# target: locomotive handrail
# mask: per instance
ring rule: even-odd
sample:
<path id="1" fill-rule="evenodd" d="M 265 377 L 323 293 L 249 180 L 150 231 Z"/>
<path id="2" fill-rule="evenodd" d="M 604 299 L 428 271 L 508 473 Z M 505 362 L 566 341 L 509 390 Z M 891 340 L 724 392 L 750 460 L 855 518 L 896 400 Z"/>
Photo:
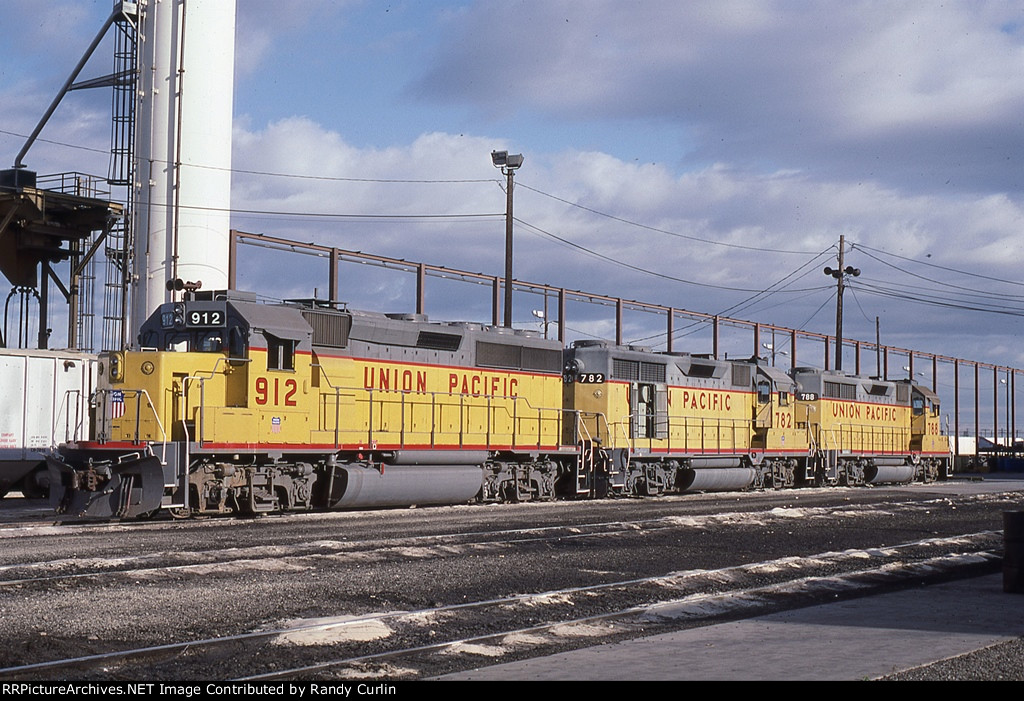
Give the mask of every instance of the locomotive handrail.
<path id="1" fill-rule="evenodd" d="M 198 408 L 199 418 L 199 428 L 197 437 L 201 446 L 204 441 L 204 428 L 206 411 L 205 402 L 205 382 L 214 378 L 218 373 L 218 369 L 222 362 L 231 363 L 252 363 L 252 358 L 227 358 L 223 356 L 218 356 L 213 368 L 208 371 L 208 375 L 197 373 L 184 377 L 182 385 L 181 420 L 188 438 L 187 421 L 188 387 L 189 382 L 197 380 L 200 382 L 200 400 Z"/>
<path id="2" fill-rule="evenodd" d="M 711 419 L 700 417 L 682 417 L 682 449 L 676 446 L 678 451 L 706 453 L 710 450 L 717 452 L 723 451 L 723 435 L 727 429 L 732 436 L 726 447 L 738 451 L 745 451 L 749 446 L 740 444 L 736 431 L 748 425 L 746 420 L 734 418 L 725 419 L 718 417 Z M 673 429 L 679 427 L 679 423 L 674 423 L 669 416 L 667 436 L 663 438 L 652 436 L 643 437 L 631 436 L 626 433 L 626 426 L 634 426 L 634 419 L 640 416 L 649 416 L 649 414 L 630 414 L 622 415 L 620 420 L 610 424 L 622 433 L 621 439 L 633 452 L 641 442 L 646 441 L 648 449 L 653 449 L 655 440 L 666 440 L 670 446 Z M 699 449 L 691 445 L 690 434 L 691 427 L 699 431 L 700 441 Z M 709 433 L 713 433 L 713 447 L 708 445 Z M 690 425 L 690 419 L 696 421 L 695 425 Z"/>
<path id="3" fill-rule="evenodd" d="M 587 420 L 593 420 L 595 424 L 595 428 L 597 432 L 597 440 L 601 442 L 601 426 L 603 423 L 605 435 L 610 439 L 612 436 L 612 425 L 608 420 L 607 416 L 602 412 L 585 412 L 574 409 L 561 409 L 562 413 L 570 412 L 573 413 L 576 425 L 573 443 L 579 441 L 579 427 L 582 426 L 585 430 L 587 439 L 593 441 L 594 437 L 586 423 Z"/>
<path id="4" fill-rule="evenodd" d="M 591 489 L 582 488 L 593 484 L 594 456 L 593 439 L 586 424 L 582 419 L 580 411 L 574 411 L 575 426 L 574 433 L 579 448 L 578 469 L 576 477 L 575 491 L 577 495 L 588 493 Z M 586 435 L 585 440 L 581 437 L 581 433 Z M 590 449 L 585 449 L 589 443 Z"/>
<path id="5" fill-rule="evenodd" d="M 808 457 L 814 456 L 818 451 L 818 447 L 817 436 L 814 434 L 817 432 L 812 430 L 812 426 L 817 428 L 819 424 L 809 422 L 804 422 L 804 427 L 807 437 L 808 453 Z"/>
<path id="6" fill-rule="evenodd" d="M 437 445 L 437 418 L 438 397 L 458 398 L 459 414 L 459 426 L 458 439 L 460 448 L 466 444 L 467 423 L 470 412 L 475 409 L 486 409 L 487 421 L 484 429 L 485 445 L 492 447 L 492 431 L 495 423 L 494 412 L 502 409 L 511 420 L 511 446 L 518 445 L 521 420 L 519 413 L 519 404 L 525 402 L 526 409 L 536 413 L 537 430 L 536 435 L 536 447 L 543 447 L 544 426 L 554 420 L 555 426 L 556 443 L 561 442 L 562 420 L 563 407 L 534 407 L 529 398 L 513 395 L 474 395 L 470 393 L 408 390 L 336 385 L 321 363 L 313 363 L 310 367 L 317 367 L 329 387 L 335 391 L 334 442 L 336 447 L 340 445 L 340 400 L 343 391 L 358 403 L 361 392 L 369 405 L 366 432 L 368 442 L 372 445 L 374 438 L 374 423 L 373 419 L 374 393 L 399 394 L 401 398 L 396 402 L 401 405 L 401 424 L 398 429 L 400 446 L 405 446 L 407 436 L 406 423 L 406 396 L 429 396 L 431 409 L 430 436 L 430 446 Z M 471 403 L 467 404 L 467 398 L 477 398 L 486 397 L 486 406 L 477 406 Z M 498 400 L 512 403 L 512 412 L 505 406 L 494 404 Z M 409 406 L 426 405 L 426 402 L 408 402 Z M 377 397 L 376 402 L 387 403 L 387 399 Z M 545 413 L 556 413 L 555 418 L 545 417 Z M 439 406 L 447 406 L 442 401 Z"/>
<path id="7" fill-rule="evenodd" d="M 166 465 L 167 435 L 159 415 L 154 406 L 152 399 L 147 390 L 133 388 L 118 390 L 107 388 L 95 390 L 95 393 L 104 395 L 101 403 L 102 411 L 100 419 L 102 425 L 108 426 L 108 422 L 115 417 L 107 417 L 107 409 L 109 404 L 107 395 L 114 391 L 119 391 L 136 399 L 136 418 L 134 424 L 135 433 L 133 439 L 135 443 L 139 443 L 141 439 L 140 432 L 141 428 L 141 397 L 145 397 L 147 405 L 152 413 L 161 438 L 162 453 L 161 462 Z"/>
<path id="8" fill-rule="evenodd" d="M 371 445 L 377 433 L 398 433 L 400 446 L 404 447 L 412 431 L 408 428 L 410 411 L 418 407 L 431 406 L 430 446 L 436 445 L 438 433 L 437 407 L 458 406 L 459 417 L 458 440 L 459 447 L 466 446 L 469 415 L 476 410 L 486 411 L 487 419 L 483 431 L 487 447 L 493 447 L 497 411 L 511 419 L 511 446 L 519 445 L 521 425 L 525 421 L 536 422 L 536 439 L 531 445 L 543 447 L 545 426 L 554 424 L 554 443 L 561 443 L 562 414 L 565 410 L 561 407 L 537 407 L 526 397 L 511 395 L 476 395 L 464 393 L 359 387 L 350 387 L 333 384 L 327 374 L 323 372 L 329 388 L 334 390 L 335 406 L 333 425 L 335 447 L 341 445 L 341 396 L 350 396 L 356 403 L 364 402 L 367 406 L 365 436 Z M 374 412 L 376 407 L 390 404 L 400 406 L 401 422 L 395 429 L 384 430 L 375 419 Z M 486 399 L 486 403 L 476 404 L 466 400 L 471 399 Z M 449 398 L 452 402 L 438 402 L 439 398 Z M 409 400 L 423 396 L 423 401 Z M 390 400 L 389 395 L 399 395 Z"/>
<path id="9" fill-rule="evenodd" d="M 859 423 L 836 422 L 827 427 L 817 423 L 808 423 L 808 440 L 812 449 L 817 447 L 815 432 L 820 435 L 824 435 L 825 441 L 820 441 L 822 450 L 831 450 L 880 455 L 901 455 L 908 451 L 914 433 L 906 427 L 893 427 Z M 812 426 L 816 431 L 811 431 Z"/>

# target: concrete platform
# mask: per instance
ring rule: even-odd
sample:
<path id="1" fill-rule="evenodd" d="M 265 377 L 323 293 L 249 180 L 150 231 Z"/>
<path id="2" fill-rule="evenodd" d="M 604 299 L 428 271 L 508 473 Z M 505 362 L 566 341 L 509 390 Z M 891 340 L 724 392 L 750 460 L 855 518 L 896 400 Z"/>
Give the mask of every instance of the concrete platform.
<path id="1" fill-rule="evenodd" d="M 1001 574 L 812 607 L 749 619 L 479 669 L 441 677 L 446 680 L 856 680 L 871 679 L 978 650 L 1000 642 L 1024 636 L 1024 594 L 1004 594 Z"/>

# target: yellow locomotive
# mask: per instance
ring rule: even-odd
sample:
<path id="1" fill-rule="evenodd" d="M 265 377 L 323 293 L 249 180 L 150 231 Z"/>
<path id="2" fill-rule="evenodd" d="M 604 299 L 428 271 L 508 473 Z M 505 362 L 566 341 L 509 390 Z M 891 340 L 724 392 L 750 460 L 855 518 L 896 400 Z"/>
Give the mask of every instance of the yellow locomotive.
<path id="1" fill-rule="evenodd" d="M 807 427 L 809 446 L 820 459 L 816 469 L 819 481 L 826 484 L 862 484 L 866 482 L 908 482 L 914 479 L 929 481 L 946 476 L 950 466 L 949 439 L 940 433 L 939 398 L 928 389 L 908 380 L 888 382 L 799 367 L 793 374 L 800 388 L 797 420 Z"/>
<path id="2" fill-rule="evenodd" d="M 601 341 L 580 341 L 567 351 L 565 405 L 583 417 L 579 423 L 585 440 L 595 442 L 610 459 L 605 481 L 597 491 L 656 494 L 666 491 L 804 486 L 930 480 L 947 476 L 951 463 L 947 438 L 939 432 L 939 398 L 929 390 L 909 381 L 884 381 L 811 368 L 798 368 L 788 375 L 758 359 L 722 361 L 698 355 L 655 353 L 645 348 L 614 346 Z"/>
<path id="3" fill-rule="evenodd" d="M 560 460 L 573 451 L 561 447 L 561 345 L 529 333 L 462 323 L 436 324 L 414 315 L 389 315 L 350 311 L 316 303 L 262 304 L 253 296 L 235 293 L 193 293 L 186 301 L 162 305 L 140 330 L 141 351 L 106 353 L 95 402 L 95 431 L 91 439 L 66 446 L 49 460 L 57 510 L 77 515 L 136 516 L 162 507 L 178 513 L 261 512 L 277 510 L 465 502 L 475 497 L 505 499 L 553 496 Z"/>
<path id="4" fill-rule="evenodd" d="M 799 370 L 791 376 L 756 360 L 731 362 L 584 340 L 566 349 L 531 332 L 466 323 L 434 323 L 416 315 L 389 315 L 355 311 L 311 300 L 271 304 L 239 292 L 191 293 L 183 301 L 162 305 L 140 329 L 140 350 L 102 355 L 90 437 L 63 446 L 49 457 L 52 502 L 59 513 L 106 518 L 139 516 L 164 509 L 176 515 L 446 503 L 553 498 L 559 496 L 649 495 L 679 491 L 929 479 L 946 474 L 949 442 L 938 431 L 938 398 L 911 382 L 882 382 L 813 370 Z"/>

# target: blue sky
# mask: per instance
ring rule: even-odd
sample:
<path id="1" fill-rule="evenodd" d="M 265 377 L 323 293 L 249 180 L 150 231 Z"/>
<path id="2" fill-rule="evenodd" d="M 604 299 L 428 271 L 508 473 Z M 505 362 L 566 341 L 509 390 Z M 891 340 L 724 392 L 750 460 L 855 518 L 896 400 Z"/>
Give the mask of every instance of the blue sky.
<path id="1" fill-rule="evenodd" d="M 820 271 L 834 262 L 839 235 L 848 241 L 847 262 L 863 270 L 846 297 L 846 336 L 870 341 L 879 315 L 884 343 L 1022 367 L 1024 184 L 1024 2 L 931 2 L 554 0 L 435 2 L 238 0 L 234 164 L 239 170 L 329 177 L 316 181 L 238 173 L 234 180 L 234 209 L 378 215 L 375 221 L 236 214 L 235 227 L 494 274 L 502 273 L 502 218 L 396 220 L 385 215 L 499 214 L 505 210 L 500 175 L 490 164 L 489 150 L 506 148 L 527 156 L 517 178 L 517 278 L 720 313 L 777 284 L 784 288 L 730 312 L 739 317 L 830 333 L 834 327 L 833 281 Z M 108 0 L 5 0 L 0 69 L 0 149 L 9 161 L 109 11 Z M 108 144 L 109 97 L 98 93 L 70 95 L 42 137 L 102 151 Z M 299 258 L 285 266 L 250 251 L 242 285 L 272 294 L 309 296 L 320 269 Z M 410 282 L 351 273 L 344 297 L 358 307 L 409 308 Z M 42 172 L 74 169 L 105 173 L 103 153 L 42 142 L 29 153 L 28 165 Z M 446 288 L 429 299 L 431 317 L 464 318 L 487 308 L 487 302 Z M 645 338 L 660 329 L 660 321 L 631 316 L 627 338 Z M 581 318 L 577 332 L 608 337 L 610 318 Z M 353 182 L 349 179 L 481 181 L 470 183 Z M 88 76 L 108 71 L 106 57 L 89 66 Z M 697 334 L 694 351 L 706 352 L 706 334 Z M 516 320 L 532 324 L 525 300 Z"/>

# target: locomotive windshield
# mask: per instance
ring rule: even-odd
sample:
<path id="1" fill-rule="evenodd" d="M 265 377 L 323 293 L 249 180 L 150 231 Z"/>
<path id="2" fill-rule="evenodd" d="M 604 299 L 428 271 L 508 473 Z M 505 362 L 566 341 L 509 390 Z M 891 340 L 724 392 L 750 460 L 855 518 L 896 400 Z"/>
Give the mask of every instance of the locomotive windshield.
<path id="1" fill-rule="evenodd" d="M 143 343 L 145 347 L 155 347 L 162 350 L 182 352 L 221 352 L 225 349 L 224 334 L 222 330 L 215 331 L 195 332 L 174 332 L 165 334 L 163 342 L 152 346 L 144 340 Z"/>

